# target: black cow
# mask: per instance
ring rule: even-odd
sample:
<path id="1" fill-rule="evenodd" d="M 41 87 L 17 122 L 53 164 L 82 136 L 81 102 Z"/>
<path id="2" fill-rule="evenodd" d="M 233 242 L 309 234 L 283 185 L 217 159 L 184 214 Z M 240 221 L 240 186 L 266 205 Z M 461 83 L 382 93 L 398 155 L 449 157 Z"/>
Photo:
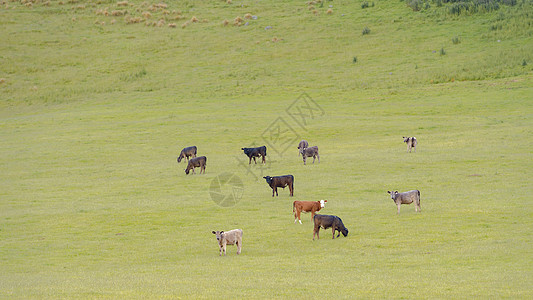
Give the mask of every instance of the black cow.
<path id="1" fill-rule="evenodd" d="M 335 237 L 335 231 L 339 231 L 337 238 L 342 233 L 345 238 L 348 234 L 348 229 L 344 225 L 342 221 L 339 217 L 331 215 L 320 215 L 316 214 L 313 219 L 314 223 L 313 240 L 315 239 L 315 233 L 319 240 L 319 231 L 321 226 L 323 229 L 332 228 L 333 240 Z"/>
<path id="2" fill-rule="evenodd" d="M 197 147 L 195 146 L 190 146 L 192 147 L 187 147 L 181 150 L 181 152 L 177 159 L 177 162 L 180 163 L 182 159 L 187 158 L 187 161 L 189 161 L 189 157 L 193 158 L 196 157 L 197 151 Z"/>
<path id="3" fill-rule="evenodd" d="M 256 157 L 262 157 L 262 163 L 265 164 L 266 150 L 267 150 L 266 146 L 260 146 L 262 147 L 252 148 L 241 148 L 241 150 L 244 150 L 244 154 L 246 154 L 249 158 L 249 164 L 251 164 L 252 157 L 255 163 L 256 163 Z"/>
<path id="4" fill-rule="evenodd" d="M 293 175 L 286 175 L 282 176 L 277 176 L 273 177 L 267 176 L 262 178 L 266 179 L 267 184 L 271 187 L 273 191 L 273 195 L 272 195 L 274 198 L 274 192 L 278 197 L 277 187 L 279 187 L 284 188 L 288 186 L 290 191 L 290 196 L 293 196 L 293 185 L 294 179 Z"/>

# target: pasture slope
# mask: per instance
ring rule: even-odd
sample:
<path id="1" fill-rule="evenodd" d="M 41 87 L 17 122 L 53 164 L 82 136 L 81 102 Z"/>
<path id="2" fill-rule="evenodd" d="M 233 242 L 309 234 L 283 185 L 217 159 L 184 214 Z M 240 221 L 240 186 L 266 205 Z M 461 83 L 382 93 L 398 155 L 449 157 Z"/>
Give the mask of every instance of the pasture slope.
<path id="1" fill-rule="evenodd" d="M 529 191 L 532 177 L 533 79 L 532 3 L 528 0 L 498 1 L 499 9 L 457 10 L 457 4 L 440 1 L 327 1 L 323 2 L 236 0 L 146 2 L 138 1 L 5 1 L 0 1 L 0 271 L 0 298 L 159 298 L 184 299 L 233 297 L 246 298 L 496 298 L 531 299 L 533 295 L 533 213 Z M 339 215 L 350 232 L 348 237 L 331 240 L 330 231 L 322 231 L 321 240 L 312 241 L 312 225 L 308 214 L 302 214 L 302 225 L 293 223 L 292 200 L 329 200 L 321 213 Z M 242 181 L 242 189 L 223 186 L 220 194 L 234 195 L 239 202 L 230 207 L 219 206 L 211 199 L 210 184 L 226 171 Z M 185 164 L 175 162 L 181 148 L 193 145 L 208 158 L 206 174 L 184 176 Z M 220 257 L 212 230 L 244 230 L 242 255 L 229 245 L 227 257 Z M 420 189 L 422 213 L 415 213 L 413 205 L 402 206 L 400 216 L 386 191 Z M 304 165 L 297 153 L 297 140 L 284 152 L 284 142 L 302 137 L 320 148 L 321 163 Z M 294 174 L 295 197 L 289 197 L 287 188 L 274 198 L 261 176 Z M 254 165 L 249 170 L 241 147 L 276 144 L 280 152 L 269 146 L 266 166 Z M 310 96 L 320 108 L 302 127 L 291 116 L 303 108 L 293 101 Z M 406 134 L 418 137 L 418 152 L 408 154 L 401 138 Z"/>

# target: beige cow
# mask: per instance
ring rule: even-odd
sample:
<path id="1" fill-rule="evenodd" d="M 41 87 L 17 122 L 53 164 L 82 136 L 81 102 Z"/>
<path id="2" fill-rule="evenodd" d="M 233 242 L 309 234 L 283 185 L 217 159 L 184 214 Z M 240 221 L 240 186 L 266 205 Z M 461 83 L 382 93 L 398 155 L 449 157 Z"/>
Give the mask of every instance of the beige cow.
<path id="1" fill-rule="evenodd" d="M 420 211 L 421 213 L 420 196 L 420 191 L 418 190 L 411 190 L 411 191 L 400 193 L 397 191 L 391 192 L 393 191 L 388 191 L 388 192 L 391 196 L 391 197 L 397 206 L 397 214 L 401 213 L 400 212 L 400 208 L 401 204 L 410 204 L 414 202 L 415 202 L 415 212 Z"/>
<path id="2" fill-rule="evenodd" d="M 219 244 L 219 256 L 221 256 L 223 252 L 225 257 L 226 253 L 226 245 L 232 245 L 236 244 L 237 246 L 237 254 L 241 254 L 243 230 L 239 229 L 235 229 L 226 232 L 224 231 L 212 231 L 212 233 L 216 235 L 217 240 Z"/>

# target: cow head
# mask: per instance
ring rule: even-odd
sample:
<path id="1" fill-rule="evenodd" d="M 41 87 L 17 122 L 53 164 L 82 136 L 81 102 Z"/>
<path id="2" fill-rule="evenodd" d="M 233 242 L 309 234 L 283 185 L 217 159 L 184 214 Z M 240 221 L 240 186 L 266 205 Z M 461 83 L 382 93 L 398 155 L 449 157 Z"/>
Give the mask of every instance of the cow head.
<path id="1" fill-rule="evenodd" d="M 178 155 L 177 162 L 180 163 L 182 159 L 182 158 L 181 154 L 179 157 Z"/>
<path id="2" fill-rule="evenodd" d="M 188 175 L 190 171 L 190 169 L 189 168 L 185 169 L 186 176 L 187 175 Z"/>
<path id="3" fill-rule="evenodd" d="M 327 200 L 320 200 L 320 207 L 323 208 L 325 207 L 325 202 L 326 204 Z"/>
<path id="4" fill-rule="evenodd" d="M 395 200 L 397 196 L 399 193 L 398 191 L 393 191 L 395 192 L 389 191 L 387 192 L 391 195 L 391 199 L 394 200 Z"/>
<path id="5" fill-rule="evenodd" d="M 341 233 L 342 233 L 344 237 L 347 237 L 348 233 L 348 229 L 344 227 L 344 228 L 341 229 Z"/>
<path id="6" fill-rule="evenodd" d="M 272 181 L 272 177 L 268 176 L 264 176 L 266 177 L 263 177 L 269 185 L 270 185 Z"/>
<path id="7" fill-rule="evenodd" d="M 405 143 L 410 142 L 408 141 L 412 138 L 408 137 L 403 137 L 404 140 L 402 141 Z"/>
<path id="8" fill-rule="evenodd" d="M 216 235 L 217 240 L 220 241 L 223 237 L 224 231 L 212 231 L 212 233 Z"/>

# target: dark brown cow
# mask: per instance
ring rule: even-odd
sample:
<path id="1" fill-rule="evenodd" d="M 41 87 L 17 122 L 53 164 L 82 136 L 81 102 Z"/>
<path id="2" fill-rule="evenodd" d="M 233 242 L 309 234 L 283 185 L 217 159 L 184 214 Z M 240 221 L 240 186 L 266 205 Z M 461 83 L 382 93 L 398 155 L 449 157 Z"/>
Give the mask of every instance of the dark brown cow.
<path id="1" fill-rule="evenodd" d="M 268 176 L 262 177 L 267 180 L 266 181 L 268 185 L 272 188 L 273 192 L 273 198 L 275 193 L 277 197 L 278 195 L 277 188 L 279 187 L 284 188 L 288 186 L 290 191 L 290 196 L 293 196 L 293 183 L 294 179 L 293 175 L 285 175 L 283 176 L 278 176 L 272 177 Z"/>
<path id="2" fill-rule="evenodd" d="M 293 212 L 295 217 L 294 224 L 298 220 L 300 224 L 302 224 L 300 216 L 302 211 L 305 212 L 311 212 L 311 217 L 312 221 L 316 212 L 321 210 L 322 207 L 323 209 L 327 200 L 321 200 L 319 201 L 294 201 L 293 204 Z"/>
<path id="3" fill-rule="evenodd" d="M 181 150 L 181 152 L 177 159 L 177 162 L 180 163 L 182 159 L 187 158 L 187 161 L 189 161 L 189 157 L 193 158 L 196 157 L 197 151 L 197 147 L 195 146 L 190 146 L 192 147 L 187 147 Z"/>
<path id="4" fill-rule="evenodd" d="M 194 175 L 195 173 L 195 172 L 194 168 L 199 167 L 200 167 L 200 174 L 202 173 L 202 169 L 205 175 L 206 161 L 207 160 L 205 156 L 200 156 L 202 157 L 196 157 L 189 160 L 187 167 L 185 170 L 185 172 L 188 176 L 190 170 L 192 169 Z"/>
<path id="5" fill-rule="evenodd" d="M 262 163 L 265 164 L 266 150 L 267 150 L 266 146 L 260 146 L 262 147 L 252 148 L 241 148 L 244 152 L 249 158 L 249 164 L 251 164 L 251 161 L 253 157 L 254 162 L 257 163 L 256 161 L 256 157 L 262 157 Z"/>
<path id="6" fill-rule="evenodd" d="M 337 238 L 342 233 L 345 238 L 348 234 L 348 229 L 344 225 L 342 221 L 339 217 L 331 215 L 320 215 L 316 214 L 313 219 L 314 223 L 313 240 L 315 239 L 315 233 L 319 240 L 319 232 L 320 228 L 326 229 L 331 227 L 332 231 L 333 239 L 335 238 L 335 231 L 339 231 Z"/>

